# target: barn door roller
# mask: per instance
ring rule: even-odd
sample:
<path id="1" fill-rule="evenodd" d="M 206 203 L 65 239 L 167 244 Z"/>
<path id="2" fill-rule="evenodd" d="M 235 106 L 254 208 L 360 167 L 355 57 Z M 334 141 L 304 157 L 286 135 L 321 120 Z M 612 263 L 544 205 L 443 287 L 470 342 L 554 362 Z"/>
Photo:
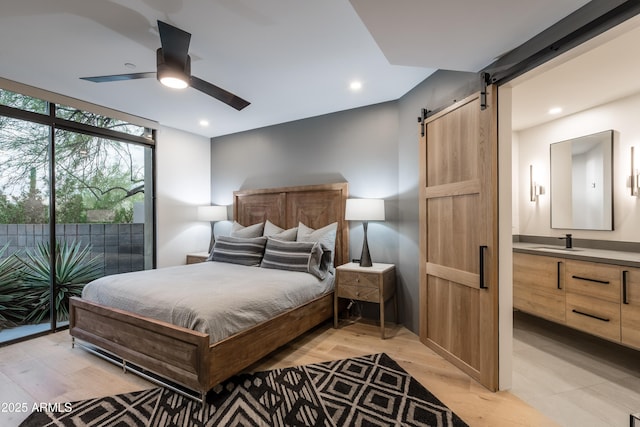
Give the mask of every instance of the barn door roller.
<path id="1" fill-rule="evenodd" d="M 430 111 L 426 108 L 422 108 L 421 111 L 420 116 L 418 116 L 418 121 L 421 125 L 421 136 L 424 137 L 425 133 L 425 120 L 427 116 Z"/>
<path id="2" fill-rule="evenodd" d="M 482 87 L 480 95 L 481 95 L 481 110 L 485 110 L 487 107 L 487 87 L 491 82 L 491 76 L 490 74 L 486 72 L 482 72 L 480 76 L 481 78 L 481 83 Z"/>

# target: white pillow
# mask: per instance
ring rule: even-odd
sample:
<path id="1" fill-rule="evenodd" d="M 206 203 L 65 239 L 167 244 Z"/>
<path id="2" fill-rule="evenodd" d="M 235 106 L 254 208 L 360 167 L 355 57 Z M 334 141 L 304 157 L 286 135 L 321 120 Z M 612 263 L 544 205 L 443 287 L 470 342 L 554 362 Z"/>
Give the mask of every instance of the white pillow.
<path id="1" fill-rule="evenodd" d="M 231 237 L 253 238 L 257 237 L 261 237 L 263 234 L 264 223 L 259 223 L 248 226 L 243 226 L 234 220 L 230 234 Z"/>
<path id="2" fill-rule="evenodd" d="M 286 230 L 275 225 L 271 221 L 267 220 L 264 227 L 263 236 L 274 238 L 283 241 L 291 241 L 295 242 L 296 240 L 298 228 L 294 227 Z"/>
<path id="3" fill-rule="evenodd" d="M 335 256 L 335 245 L 338 223 L 335 222 L 319 229 L 315 230 L 306 226 L 303 222 L 299 222 L 296 241 L 301 242 L 318 242 L 324 245 L 331 253 L 331 262 L 332 266 Z"/>

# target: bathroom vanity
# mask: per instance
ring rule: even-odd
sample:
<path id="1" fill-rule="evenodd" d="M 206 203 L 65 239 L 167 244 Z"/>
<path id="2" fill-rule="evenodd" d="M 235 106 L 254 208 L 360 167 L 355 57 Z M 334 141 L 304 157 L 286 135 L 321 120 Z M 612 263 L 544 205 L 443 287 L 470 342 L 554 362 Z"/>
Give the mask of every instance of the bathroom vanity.
<path id="1" fill-rule="evenodd" d="M 514 308 L 600 337 L 636 349 L 640 349 L 640 253 L 581 248 L 566 248 L 558 246 L 530 243 L 514 243 L 513 264 L 513 302 Z"/>

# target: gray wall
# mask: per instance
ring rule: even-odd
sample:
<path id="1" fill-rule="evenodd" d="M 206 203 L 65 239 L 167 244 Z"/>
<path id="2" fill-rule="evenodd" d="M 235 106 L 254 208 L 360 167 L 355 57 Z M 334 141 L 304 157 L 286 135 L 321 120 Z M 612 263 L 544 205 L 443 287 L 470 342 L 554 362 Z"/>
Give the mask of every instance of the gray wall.
<path id="1" fill-rule="evenodd" d="M 397 214 L 398 162 L 398 115 L 395 101 L 312 118 L 259 129 L 213 139 L 211 148 L 212 200 L 214 204 L 231 204 L 233 190 L 347 181 L 349 185 L 350 197 L 375 198 L 386 198 L 386 221 L 369 225 L 369 243 L 372 259 L 377 262 L 396 263 L 398 251 Z M 362 237 L 362 225 L 357 223 L 351 225 L 351 258 L 360 256 Z"/>
<path id="2" fill-rule="evenodd" d="M 346 181 L 349 183 L 350 198 L 385 198 L 386 221 L 369 225 L 368 239 L 373 262 L 395 263 L 398 269 L 399 320 L 410 330 L 418 333 L 418 141 L 417 117 L 422 107 L 434 109 L 451 103 L 474 91 L 480 79 L 473 73 L 442 72 L 438 71 L 399 100 L 211 139 L 211 173 L 212 203 L 217 204 L 231 204 L 233 190 Z M 358 223 L 350 224 L 351 238 L 350 250 L 352 258 L 359 258 L 362 241 L 362 226 Z M 377 311 L 365 308 L 365 316 L 377 315 Z M 216 232 L 225 233 L 224 227 L 217 227 Z"/>

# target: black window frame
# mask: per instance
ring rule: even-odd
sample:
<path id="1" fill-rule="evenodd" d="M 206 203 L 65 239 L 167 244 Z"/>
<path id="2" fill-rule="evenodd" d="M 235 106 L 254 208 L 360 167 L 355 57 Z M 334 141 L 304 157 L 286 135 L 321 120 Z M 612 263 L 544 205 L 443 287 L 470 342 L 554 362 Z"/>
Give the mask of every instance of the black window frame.
<path id="1" fill-rule="evenodd" d="M 47 103 L 47 114 L 35 112 L 0 104 L 0 116 L 4 116 L 48 126 L 50 130 L 48 143 L 49 157 L 49 196 L 50 200 L 49 219 L 49 244 L 52 249 L 56 244 L 56 213 L 55 204 L 56 196 L 55 189 L 56 185 L 55 162 L 55 133 L 56 129 L 80 133 L 90 136 L 107 138 L 112 140 L 144 146 L 151 149 L 152 186 L 151 190 L 152 212 L 153 223 L 152 228 L 152 243 L 151 268 L 157 268 L 157 244 L 156 240 L 157 232 L 156 189 L 156 145 L 157 133 L 156 129 L 151 129 L 148 137 L 129 134 L 110 129 L 97 127 L 56 117 L 56 102 L 38 97 L 32 97 L 42 100 Z M 56 304 L 50 303 L 50 325 L 47 331 L 26 335 L 22 337 L 0 343 L 3 346 L 68 329 L 68 325 L 58 326 Z M 56 297 L 55 275 L 51 275 L 49 286 L 50 302 L 55 301 Z M 55 271 L 56 267 L 55 255 L 53 251 L 50 260 L 50 271 Z M 28 96 L 18 91 L 5 89 L 0 85 L 0 89 Z"/>

